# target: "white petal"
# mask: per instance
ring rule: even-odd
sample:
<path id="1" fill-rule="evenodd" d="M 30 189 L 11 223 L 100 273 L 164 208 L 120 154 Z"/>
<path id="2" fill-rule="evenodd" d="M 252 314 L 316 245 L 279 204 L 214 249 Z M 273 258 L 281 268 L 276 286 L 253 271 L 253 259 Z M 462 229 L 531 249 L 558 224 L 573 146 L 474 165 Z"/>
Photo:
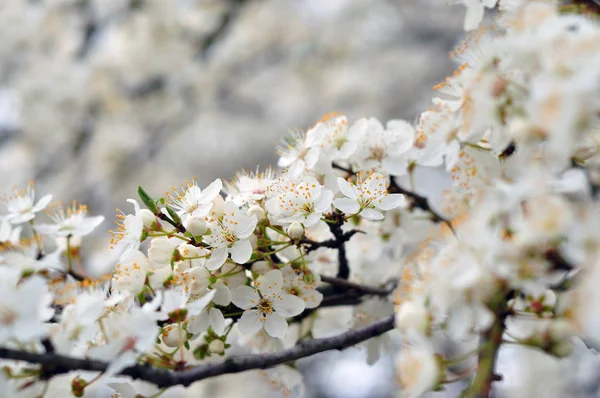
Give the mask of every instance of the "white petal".
<path id="1" fill-rule="evenodd" d="M 378 209 L 386 211 L 393 209 L 403 204 L 405 200 L 404 195 L 400 194 L 389 194 L 383 197 L 379 200 L 374 202 L 374 204 Z"/>
<path id="2" fill-rule="evenodd" d="M 347 214 L 355 214 L 359 212 L 360 206 L 357 201 L 352 199 L 346 198 L 338 198 L 333 201 L 333 205 L 339 210 Z"/>
<path id="3" fill-rule="evenodd" d="M 186 307 L 191 315 L 194 315 L 199 313 L 203 310 L 210 304 L 213 299 L 216 292 L 215 290 L 211 290 L 206 294 L 199 299 L 187 305 Z"/>
<path id="4" fill-rule="evenodd" d="M 253 334 L 257 332 L 261 329 L 262 325 L 261 319 L 257 311 L 245 311 L 242 315 L 237 324 L 238 326 L 238 330 L 243 334 Z"/>
<path id="5" fill-rule="evenodd" d="M 42 210 L 49 204 L 52 199 L 52 195 L 46 195 L 39 199 L 39 200 L 32 209 L 32 212 L 38 212 Z"/>
<path id="6" fill-rule="evenodd" d="M 218 305 L 223 306 L 228 306 L 231 302 L 232 296 L 231 291 L 228 286 L 222 283 L 218 283 L 213 286 L 216 292 L 214 299 L 213 297 L 213 302 Z M 245 274 L 241 273 L 244 278 L 245 280 Z"/>
<path id="7" fill-rule="evenodd" d="M 272 314 L 267 316 L 264 327 L 266 332 L 271 336 L 277 338 L 283 339 L 285 336 L 287 328 L 287 321 L 282 317 L 277 314 Z"/>
<path id="8" fill-rule="evenodd" d="M 360 216 L 368 220 L 377 221 L 375 220 L 380 220 L 384 218 L 383 214 L 378 211 L 374 209 L 370 209 L 366 208 L 368 209 L 364 209 L 360 212 Z"/>
<path id="9" fill-rule="evenodd" d="M 469 31 L 477 28 L 477 27 L 483 18 L 484 12 L 484 8 L 482 4 L 478 2 L 476 3 L 471 2 L 467 7 L 464 23 L 463 27 L 465 31 Z"/>
<path id="10" fill-rule="evenodd" d="M 55 234 L 59 231 L 60 227 L 59 225 L 55 224 L 41 224 L 33 226 L 35 227 L 33 228 L 40 233 L 44 235 L 51 235 Z"/>
<path id="11" fill-rule="evenodd" d="M 276 312 L 281 315 L 285 317 L 292 317 L 297 315 L 301 313 L 305 308 L 305 304 L 304 300 L 296 296 L 288 294 L 281 294 L 281 300 L 276 299 L 273 305 Z"/>
<path id="12" fill-rule="evenodd" d="M 308 150 L 308 151 L 304 159 L 306 163 L 306 167 L 307 169 L 311 169 L 314 167 L 318 160 L 320 152 L 318 147 L 313 147 Z"/>
<path id="13" fill-rule="evenodd" d="M 396 176 L 400 176 L 406 174 L 408 169 L 408 157 L 402 156 L 386 156 L 382 161 L 382 165 L 383 169 L 392 175 Z"/>
<path id="14" fill-rule="evenodd" d="M 79 236 L 84 236 L 89 234 L 99 225 L 104 221 L 104 216 L 97 216 L 93 217 L 87 217 L 75 230 L 73 234 Z"/>
<path id="15" fill-rule="evenodd" d="M 195 316 L 193 320 L 188 323 L 188 331 L 194 334 L 202 333 L 207 330 L 210 325 L 209 311 L 203 311 Z"/>
<path id="16" fill-rule="evenodd" d="M 210 308 L 209 313 L 210 325 L 215 333 L 220 336 L 224 333 L 225 327 L 225 319 L 221 311 L 215 308 Z"/>
<path id="17" fill-rule="evenodd" d="M 302 223 L 303 223 L 306 228 L 311 227 L 315 225 L 320 221 L 321 217 L 321 213 L 312 213 L 304 220 L 298 221 Z"/>
<path id="18" fill-rule="evenodd" d="M 246 239 L 255 231 L 258 220 L 254 215 L 250 217 L 246 215 L 239 215 L 236 217 L 238 224 L 235 225 L 235 232 L 236 236 L 240 239 Z"/>
<path id="19" fill-rule="evenodd" d="M 250 258 L 252 254 L 252 246 L 249 240 L 245 239 L 243 240 L 239 240 L 233 244 L 230 250 L 232 260 L 239 264 L 243 264 L 247 262 Z"/>
<path id="20" fill-rule="evenodd" d="M 244 285 L 232 290 L 232 301 L 238 308 L 246 310 L 256 307 L 260 299 L 258 294 L 255 289 Z"/>
<path id="21" fill-rule="evenodd" d="M 213 271 L 221 267 L 226 260 L 228 255 L 227 247 L 224 246 L 213 250 L 209 258 L 206 263 L 206 269 Z"/>
<path id="22" fill-rule="evenodd" d="M 278 270 L 272 270 L 267 273 L 262 277 L 260 281 L 261 285 L 259 289 L 263 294 L 269 294 L 272 292 L 280 293 L 283 289 L 283 276 L 281 271 L 277 269 Z"/>
<path id="23" fill-rule="evenodd" d="M 358 191 L 356 187 L 343 178 L 339 177 L 338 176 L 337 183 L 339 188 L 342 193 L 343 194 L 347 197 L 351 199 L 357 199 L 358 197 Z"/>
<path id="24" fill-rule="evenodd" d="M 333 198 L 333 194 L 334 193 L 329 190 L 323 189 L 325 190 L 322 190 L 321 194 L 317 199 L 314 204 L 314 211 L 317 213 L 322 213 L 328 210 L 331 204 Z"/>
<path id="25" fill-rule="evenodd" d="M 220 178 L 218 178 L 207 186 L 202 192 L 201 197 L 199 201 L 201 203 L 205 203 L 212 202 L 220 192 L 222 188 L 222 182 Z"/>

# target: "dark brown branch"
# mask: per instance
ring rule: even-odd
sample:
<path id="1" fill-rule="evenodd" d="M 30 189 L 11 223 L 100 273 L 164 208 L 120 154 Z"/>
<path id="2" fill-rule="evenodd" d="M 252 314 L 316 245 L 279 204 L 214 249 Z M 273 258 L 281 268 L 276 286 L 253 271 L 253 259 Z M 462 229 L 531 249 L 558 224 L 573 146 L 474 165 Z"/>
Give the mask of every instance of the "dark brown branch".
<path id="1" fill-rule="evenodd" d="M 390 294 L 394 289 L 373 287 L 357 284 L 344 279 L 332 277 L 321 275 L 321 280 L 326 283 L 328 283 L 335 286 L 344 288 L 349 290 L 353 290 L 364 295 L 371 295 L 386 296 Z"/>
<path id="2" fill-rule="evenodd" d="M 414 192 L 406 190 L 399 185 L 394 177 L 390 177 L 390 186 L 388 190 L 391 193 L 400 193 L 404 195 L 412 201 L 410 209 L 419 208 L 430 213 L 434 222 L 441 222 L 446 223 L 455 236 L 456 233 L 452 225 L 451 221 L 440 214 L 431 207 L 427 198 Z"/>
<path id="3" fill-rule="evenodd" d="M 283 364 L 329 350 L 341 350 L 382 334 L 393 329 L 394 325 L 394 316 L 389 316 L 365 327 L 350 331 L 328 338 L 299 341 L 297 345 L 289 349 L 274 353 L 232 357 L 220 362 L 212 363 L 191 367 L 179 372 L 154 368 L 148 365 L 136 365 L 125 369 L 119 374 L 153 383 L 160 388 L 178 385 L 188 386 L 197 381 L 221 375 L 241 372 L 254 369 L 264 369 Z M 12 360 L 17 360 L 42 365 L 46 373 L 57 375 L 79 370 L 104 372 L 110 364 L 102 361 L 76 358 L 52 353 L 35 353 L 0 347 L 0 358 Z"/>
<path id="4" fill-rule="evenodd" d="M 348 241 L 357 233 L 363 233 L 362 231 L 356 230 L 352 230 L 347 232 L 344 232 L 340 235 L 340 239 L 330 239 L 325 241 L 319 242 L 311 240 L 305 237 L 300 242 L 301 245 L 307 245 L 306 253 L 310 253 L 310 252 L 322 247 L 336 249 L 343 245 L 343 243 Z"/>

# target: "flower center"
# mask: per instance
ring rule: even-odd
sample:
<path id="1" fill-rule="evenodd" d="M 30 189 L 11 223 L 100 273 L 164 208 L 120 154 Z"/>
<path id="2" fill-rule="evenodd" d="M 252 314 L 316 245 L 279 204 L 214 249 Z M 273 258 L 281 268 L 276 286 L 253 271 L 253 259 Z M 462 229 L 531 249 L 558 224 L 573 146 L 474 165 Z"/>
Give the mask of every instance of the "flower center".
<path id="1" fill-rule="evenodd" d="M 269 315 L 273 313 L 273 301 L 267 298 L 262 298 L 259 302 L 257 307 L 258 309 L 261 313 L 263 318 L 266 318 L 266 315 Z"/>

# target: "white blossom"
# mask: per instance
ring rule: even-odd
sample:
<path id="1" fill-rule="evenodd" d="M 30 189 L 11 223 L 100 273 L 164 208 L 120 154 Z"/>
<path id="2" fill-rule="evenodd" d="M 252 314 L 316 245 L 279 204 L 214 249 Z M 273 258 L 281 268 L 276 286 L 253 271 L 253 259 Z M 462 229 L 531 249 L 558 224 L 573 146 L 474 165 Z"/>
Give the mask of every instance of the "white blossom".
<path id="1" fill-rule="evenodd" d="M 285 293 L 282 273 L 278 270 L 273 270 L 256 280 L 256 288 L 245 286 L 241 286 L 233 290 L 232 302 L 244 311 L 238 323 L 238 328 L 242 334 L 254 334 L 263 328 L 271 337 L 284 338 L 287 330 L 287 323 L 286 318 L 295 316 L 301 313 L 305 307 L 304 301 L 296 296 Z"/>

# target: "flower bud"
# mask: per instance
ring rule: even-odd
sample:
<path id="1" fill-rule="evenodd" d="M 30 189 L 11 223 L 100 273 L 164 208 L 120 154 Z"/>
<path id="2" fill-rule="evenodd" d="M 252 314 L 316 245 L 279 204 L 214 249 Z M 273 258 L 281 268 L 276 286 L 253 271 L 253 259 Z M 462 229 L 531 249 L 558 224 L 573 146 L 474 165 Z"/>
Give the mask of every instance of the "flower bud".
<path id="1" fill-rule="evenodd" d="M 421 302 L 413 301 L 407 301 L 402 304 L 396 314 L 395 319 L 396 326 L 400 331 L 405 332 L 411 330 L 423 333 L 427 330 L 429 321 L 429 315 L 426 307 Z"/>
<path id="2" fill-rule="evenodd" d="M 215 354 L 219 354 L 224 352 L 225 349 L 223 341 L 219 340 L 220 339 L 216 339 L 210 342 L 208 347 L 210 352 Z"/>
<path id="3" fill-rule="evenodd" d="M 302 224 L 297 222 L 293 222 L 287 227 L 286 231 L 287 235 L 292 239 L 297 240 L 301 239 L 304 235 L 304 228 Z"/>
<path id="4" fill-rule="evenodd" d="M 178 324 L 167 324 L 163 329 L 162 335 L 162 339 L 163 343 L 169 347 L 179 347 L 179 337 L 180 329 Z"/>
<path id="5" fill-rule="evenodd" d="M 261 275 L 263 275 L 272 270 L 272 269 L 268 262 L 266 261 L 258 261 L 254 263 L 253 263 L 251 267 L 251 271 L 256 274 Z"/>
<path id="6" fill-rule="evenodd" d="M 149 229 L 151 228 L 152 224 L 156 222 L 156 217 L 150 210 L 146 209 L 141 209 L 140 212 L 142 216 L 143 224 L 145 229 Z"/>
<path id="7" fill-rule="evenodd" d="M 189 216 L 184 223 L 184 227 L 194 236 L 201 236 L 205 234 L 208 229 L 207 223 L 203 217 L 195 216 Z"/>
<path id="8" fill-rule="evenodd" d="M 224 213 L 224 206 L 225 202 L 222 196 L 220 195 L 219 195 L 212 201 L 213 205 L 211 209 L 210 214 L 210 215 L 215 218 L 220 218 Z"/>
<path id="9" fill-rule="evenodd" d="M 260 206 L 256 205 L 251 205 L 247 212 L 247 215 L 251 217 L 254 216 L 256 217 L 258 221 L 260 221 L 266 218 L 266 214 L 264 209 Z"/>

